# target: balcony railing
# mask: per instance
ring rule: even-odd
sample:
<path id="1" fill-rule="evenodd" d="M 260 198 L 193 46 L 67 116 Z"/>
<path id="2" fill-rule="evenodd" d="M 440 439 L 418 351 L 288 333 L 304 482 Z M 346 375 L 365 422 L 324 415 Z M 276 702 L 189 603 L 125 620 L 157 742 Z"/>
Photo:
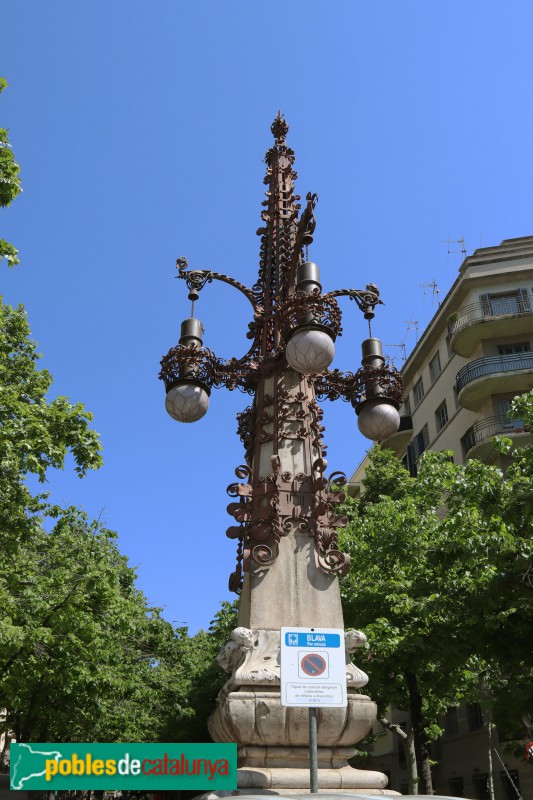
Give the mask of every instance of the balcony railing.
<path id="1" fill-rule="evenodd" d="M 501 316 L 514 315 L 524 315 L 533 313 L 528 296 L 520 297 L 512 297 L 500 298 L 496 297 L 467 305 L 451 315 L 448 319 L 448 330 L 451 337 L 460 330 L 478 321 Z"/>
<path id="2" fill-rule="evenodd" d="M 529 432 L 521 420 L 510 420 L 506 417 L 494 416 L 477 421 L 467 430 L 462 439 L 465 455 L 476 445 L 496 435 L 506 435 Z"/>
<path id="3" fill-rule="evenodd" d="M 526 353 L 489 357 L 485 357 L 474 360 L 463 367 L 458 373 L 456 379 L 456 388 L 458 393 L 468 384 L 477 379 L 499 373 L 514 372 L 525 370 L 533 370 L 533 352 Z"/>

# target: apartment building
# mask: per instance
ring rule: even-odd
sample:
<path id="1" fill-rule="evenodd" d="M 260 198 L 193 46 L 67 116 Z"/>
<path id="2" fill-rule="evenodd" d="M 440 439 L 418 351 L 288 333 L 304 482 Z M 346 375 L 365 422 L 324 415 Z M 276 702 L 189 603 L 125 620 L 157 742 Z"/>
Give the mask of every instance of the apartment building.
<path id="1" fill-rule="evenodd" d="M 530 441 L 530 435 L 518 421 L 511 421 L 506 417 L 510 402 L 516 394 L 533 389 L 533 236 L 503 241 L 499 246 L 478 249 L 462 263 L 456 280 L 402 368 L 406 399 L 401 411 L 400 431 L 385 442 L 414 474 L 418 460 L 425 450 L 453 450 L 455 462 L 461 463 L 472 457 L 505 466 L 493 450 L 491 440 L 495 434 L 507 434 L 518 444 Z M 365 458 L 349 481 L 351 494 L 359 494 L 365 467 Z"/>
<path id="2" fill-rule="evenodd" d="M 506 459 L 493 450 L 493 435 L 505 434 L 519 446 L 531 442 L 531 434 L 520 421 L 510 421 L 506 415 L 511 401 L 517 394 L 533 389 L 533 240 L 532 236 L 504 241 L 498 246 L 478 249 L 462 263 L 457 278 L 402 368 L 405 391 L 399 431 L 385 443 L 415 476 L 420 457 L 425 450 L 452 450 L 457 464 L 473 457 L 506 469 Z M 479 705 L 449 710 L 448 718 L 442 723 L 447 732 L 434 748 L 436 785 L 439 793 L 488 800 L 487 778 L 488 752 L 487 731 Z M 514 781 L 524 799 L 533 797 L 533 767 L 507 755 L 495 732 L 494 777 L 496 800 L 518 799 L 518 794 L 510 779 Z M 391 788 L 407 793 L 407 779 L 400 739 L 384 729 L 378 729 L 374 749 L 375 767 L 389 774 Z M 365 458 L 349 481 L 349 492 L 355 496 L 360 493 L 366 465 Z M 395 721 L 406 722 L 406 713 L 394 710 Z"/>

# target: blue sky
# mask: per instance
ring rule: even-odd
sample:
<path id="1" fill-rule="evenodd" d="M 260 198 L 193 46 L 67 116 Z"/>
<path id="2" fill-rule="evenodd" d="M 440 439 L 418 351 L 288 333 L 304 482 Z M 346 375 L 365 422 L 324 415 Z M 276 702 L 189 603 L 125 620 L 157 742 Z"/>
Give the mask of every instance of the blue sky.
<path id="1" fill-rule="evenodd" d="M 22 167 L 24 192 L 0 217 L 0 235 L 19 246 L 23 264 L 15 270 L 2 269 L 0 289 L 7 303 L 24 303 L 45 365 L 55 377 L 54 392 L 81 401 L 91 410 L 104 447 L 105 467 L 80 482 L 70 469 L 51 478 L 49 487 L 58 502 L 80 504 L 120 533 L 120 548 L 138 568 L 139 584 L 153 604 L 163 605 L 167 619 L 189 625 L 192 631 L 207 626 L 227 593 L 227 578 L 234 565 L 234 543 L 227 539 L 226 489 L 243 457 L 234 415 L 250 401 L 239 392 L 213 391 L 209 414 L 196 425 L 181 426 L 165 414 L 163 385 L 157 379 L 160 357 L 178 341 L 180 322 L 190 311 L 183 284 L 175 279 L 175 257 L 186 254 L 191 266 L 229 273 L 250 286 L 257 274 L 264 152 L 271 145 L 270 123 L 281 108 L 290 126 L 288 141 L 295 151 L 299 193 L 318 192 L 317 229 L 310 256 L 320 265 L 325 290 L 377 283 L 386 305 L 380 308 L 373 331 L 389 345 L 416 343 L 411 319 L 423 330 L 436 308 L 420 286 L 435 280 L 443 294 L 452 284 L 461 260 L 444 241 L 464 236 L 467 252 L 532 232 L 533 8 L 529 0 L 506 4 L 491 0 L 292 2 L 125 1 L 2 0 L 2 73 L 11 84 L 0 100 L 0 125 L 9 128 L 15 154 Z M 245 352 L 248 303 L 229 287 L 211 285 L 203 293 L 196 312 L 206 327 L 205 343 L 223 358 Z M 325 403 L 329 466 L 351 473 L 366 451 L 351 406 Z M 334 367 L 356 368 L 365 327 L 353 304 L 347 304 Z"/>

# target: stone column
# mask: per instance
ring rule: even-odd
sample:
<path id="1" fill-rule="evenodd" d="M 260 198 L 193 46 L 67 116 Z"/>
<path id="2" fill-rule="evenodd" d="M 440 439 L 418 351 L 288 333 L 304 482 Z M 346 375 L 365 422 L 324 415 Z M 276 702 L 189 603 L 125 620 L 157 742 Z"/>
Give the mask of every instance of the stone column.
<path id="1" fill-rule="evenodd" d="M 239 489 L 246 502 L 251 534 L 245 558 L 245 572 L 240 602 L 238 625 L 216 660 L 230 675 L 208 724 L 214 742 L 238 742 L 239 789 L 280 793 L 309 789 L 308 709 L 282 707 L 280 700 L 280 630 L 281 626 L 344 628 L 337 574 L 325 562 L 329 531 L 324 525 L 331 506 L 323 490 L 325 468 L 320 409 L 316 403 L 312 381 L 281 364 L 259 382 L 253 409 L 255 420 L 253 456 L 248 488 Z M 354 745 L 369 732 L 376 717 L 376 705 L 359 690 L 367 683 L 367 675 L 351 663 L 349 654 L 365 641 L 365 636 L 355 631 L 347 632 L 346 670 L 348 687 L 347 708 L 325 708 L 318 711 L 318 744 L 319 788 L 333 790 L 364 790 L 382 794 L 387 781 L 382 773 L 352 769 L 346 761 L 354 754 Z M 242 519 L 242 504 L 235 511 L 236 519 Z M 330 548 L 329 552 L 334 564 L 338 551 Z"/>

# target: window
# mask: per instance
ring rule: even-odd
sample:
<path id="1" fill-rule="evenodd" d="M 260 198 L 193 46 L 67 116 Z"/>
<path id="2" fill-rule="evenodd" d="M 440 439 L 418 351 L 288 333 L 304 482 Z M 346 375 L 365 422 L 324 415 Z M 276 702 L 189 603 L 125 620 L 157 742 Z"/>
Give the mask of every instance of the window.
<path id="1" fill-rule="evenodd" d="M 457 707 L 451 707 L 447 709 L 447 711 L 444 726 L 446 735 L 449 736 L 456 735 L 458 732 L 458 714 Z M 462 781 L 462 777 L 460 780 Z"/>
<path id="2" fill-rule="evenodd" d="M 411 407 L 410 400 L 409 396 L 406 396 L 406 397 L 403 404 L 403 414 L 410 416 L 411 414 Z"/>
<path id="3" fill-rule="evenodd" d="M 520 788 L 518 772 L 515 768 L 509 770 L 500 772 L 500 776 L 505 793 L 506 798 L 509 800 L 517 800 L 517 798 L 520 793 Z"/>
<path id="4" fill-rule="evenodd" d="M 440 355 L 438 351 L 429 364 L 429 370 L 431 383 L 434 383 L 437 378 L 441 372 L 441 368 Z"/>
<path id="5" fill-rule="evenodd" d="M 507 429 L 524 429 L 524 422 L 521 420 L 511 419 L 507 416 L 510 409 L 512 398 L 508 399 L 499 399 L 498 402 L 499 415 L 502 426 Z"/>
<path id="6" fill-rule="evenodd" d="M 446 346 L 447 350 L 448 360 L 452 358 L 453 354 L 451 346 L 451 337 L 449 333 L 446 337 Z"/>
<path id="7" fill-rule="evenodd" d="M 444 400 L 438 407 L 435 412 L 435 416 L 437 431 L 442 430 L 448 421 L 448 416 L 446 400 Z"/>
<path id="8" fill-rule="evenodd" d="M 473 775 L 472 780 L 474 786 L 474 790 L 475 796 L 478 800 L 490 800 L 490 795 L 488 785 L 488 777 L 487 773 L 479 773 Z"/>
<path id="9" fill-rule="evenodd" d="M 467 709 L 468 722 L 470 731 L 474 731 L 483 727 L 483 718 L 480 703 L 474 703 L 472 704 L 468 704 Z"/>
<path id="10" fill-rule="evenodd" d="M 421 376 L 414 385 L 413 390 L 413 395 L 415 407 L 419 404 L 424 396 L 424 392 L 423 379 Z"/>
<path id="11" fill-rule="evenodd" d="M 527 352 L 528 354 L 531 350 L 529 342 L 517 342 L 503 345 L 497 345 L 498 355 L 505 355 L 518 354 Z"/>
<path id="12" fill-rule="evenodd" d="M 427 423 L 421 430 L 414 438 L 412 444 L 414 460 L 418 460 L 422 454 L 427 448 L 429 444 L 429 437 L 428 428 Z"/>
<path id="13" fill-rule="evenodd" d="M 449 777 L 448 781 L 450 793 L 452 796 L 459 797 L 464 797 L 464 784 L 463 777 L 457 776 L 459 777 Z"/>
<path id="14" fill-rule="evenodd" d="M 497 293 L 491 293 L 480 295 L 480 299 L 483 316 L 493 316 L 526 312 L 531 310 L 527 289 L 518 289 Z"/>
<path id="15" fill-rule="evenodd" d="M 398 765 L 400 769 L 406 769 L 406 757 L 405 750 L 403 746 L 404 745 L 400 745 L 400 749 L 398 751 Z"/>
<path id="16" fill-rule="evenodd" d="M 461 403 L 460 405 L 458 394 L 457 387 L 458 386 L 454 385 L 453 390 L 455 405 L 456 410 L 460 409 L 461 407 Z"/>

